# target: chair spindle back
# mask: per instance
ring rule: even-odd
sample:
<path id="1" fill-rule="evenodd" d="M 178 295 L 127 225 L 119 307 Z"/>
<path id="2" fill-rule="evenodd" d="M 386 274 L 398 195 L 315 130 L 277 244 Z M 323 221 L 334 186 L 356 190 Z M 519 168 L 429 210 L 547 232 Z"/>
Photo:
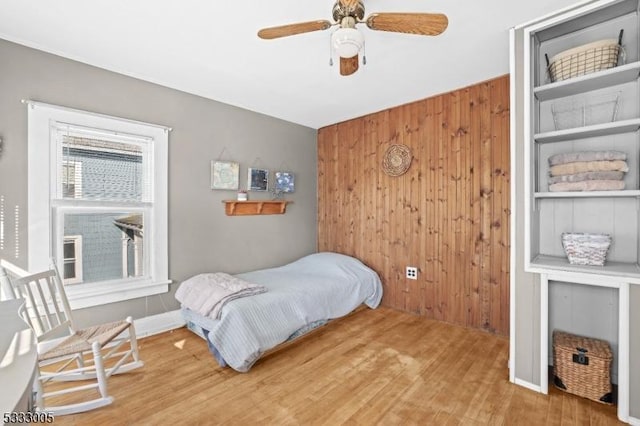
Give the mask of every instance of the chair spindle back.
<path id="1" fill-rule="evenodd" d="M 38 340 L 45 339 L 59 330 L 73 328 L 70 306 L 62 283 L 55 268 L 50 270 L 20 278 L 13 281 L 14 292 L 25 301 L 22 312 L 25 319 L 36 334 Z"/>

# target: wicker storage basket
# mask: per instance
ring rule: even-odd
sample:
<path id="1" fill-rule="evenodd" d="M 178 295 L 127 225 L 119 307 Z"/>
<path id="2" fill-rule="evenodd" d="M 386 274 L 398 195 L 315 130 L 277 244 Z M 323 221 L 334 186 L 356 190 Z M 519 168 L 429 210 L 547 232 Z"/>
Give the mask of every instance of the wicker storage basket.
<path id="1" fill-rule="evenodd" d="M 559 81 L 615 67 L 617 65 L 621 47 L 616 39 L 605 39 L 580 46 L 561 52 L 552 57 L 548 69 L 550 78 L 552 82 Z"/>
<path id="2" fill-rule="evenodd" d="M 561 237 L 564 250 L 568 258 L 570 264 L 580 265 L 603 266 L 606 260 L 606 256 L 611 243 L 611 236 L 606 234 L 572 233 L 563 233 Z"/>
<path id="3" fill-rule="evenodd" d="M 556 330 L 553 333 L 554 381 L 555 386 L 570 393 L 606 404 L 613 404 L 613 399 L 610 373 L 613 356 L 608 342 L 602 340 L 579 336 Z"/>

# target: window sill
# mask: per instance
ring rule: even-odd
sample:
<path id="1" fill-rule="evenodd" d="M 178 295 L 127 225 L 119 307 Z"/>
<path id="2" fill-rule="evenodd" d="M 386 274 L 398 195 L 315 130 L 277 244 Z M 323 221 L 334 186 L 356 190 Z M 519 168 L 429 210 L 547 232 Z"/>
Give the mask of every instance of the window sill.
<path id="1" fill-rule="evenodd" d="M 74 285 L 66 287 L 66 292 L 72 309 L 80 309 L 138 298 L 168 292 L 171 280 L 162 280 L 158 281 L 144 280 L 135 280 L 137 281 L 113 282 L 107 282 L 82 285 Z"/>

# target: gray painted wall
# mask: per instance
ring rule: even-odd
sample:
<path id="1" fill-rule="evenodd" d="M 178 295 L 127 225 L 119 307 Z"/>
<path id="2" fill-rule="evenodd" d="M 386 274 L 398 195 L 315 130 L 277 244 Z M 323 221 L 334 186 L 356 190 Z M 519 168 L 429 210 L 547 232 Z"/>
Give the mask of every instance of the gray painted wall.
<path id="1" fill-rule="evenodd" d="M 0 207 L 4 205 L 4 242 L 0 250 L 0 257 L 27 269 L 27 111 L 20 99 L 28 99 L 172 127 L 169 139 L 169 276 L 174 281 L 170 293 L 76 311 L 81 326 L 131 315 L 137 318 L 177 309 L 178 305 L 173 296 L 178 283 L 192 275 L 207 271 L 241 272 L 282 264 L 316 251 L 316 183 L 317 169 L 316 130 L 125 76 L 5 41 L 0 39 L 0 138 L 4 139 L 0 159 Z M 296 192 L 285 197 L 294 203 L 289 205 L 286 215 L 226 217 L 221 200 L 235 198 L 234 191 L 211 191 L 210 186 L 210 161 L 219 158 L 237 161 L 241 164 L 241 185 L 246 184 L 247 167 L 256 166 L 273 170 L 292 171 L 295 175 Z M 267 193 L 250 193 L 250 199 L 269 198 Z M 17 208 L 19 221 L 14 220 Z"/>

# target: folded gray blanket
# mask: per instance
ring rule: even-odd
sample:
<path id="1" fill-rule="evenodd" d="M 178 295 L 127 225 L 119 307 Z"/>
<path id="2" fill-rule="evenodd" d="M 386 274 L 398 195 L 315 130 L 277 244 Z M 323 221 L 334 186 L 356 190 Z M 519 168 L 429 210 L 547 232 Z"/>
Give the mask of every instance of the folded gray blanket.
<path id="1" fill-rule="evenodd" d="M 606 160 L 610 161 L 617 160 L 626 160 L 627 156 L 625 152 L 610 150 L 604 151 L 590 151 L 574 152 L 562 153 L 550 156 L 548 160 L 550 166 L 576 162 L 582 162 Z"/>
<path id="2" fill-rule="evenodd" d="M 552 184 L 564 182 L 579 182 L 589 180 L 622 180 L 624 176 L 624 173 L 620 171 L 603 171 L 599 172 L 587 172 L 565 175 L 553 176 L 549 178 L 549 184 Z"/>
<path id="3" fill-rule="evenodd" d="M 549 191 L 552 192 L 579 191 L 600 191 L 623 190 L 626 182 L 618 180 L 587 180 L 589 181 L 573 182 L 563 182 L 549 185 Z"/>
<path id="4" fill-rule="evenodd" d="M 266 292 L 267 288 L 264 286 L 248 282 L 225 273 L 206 273 L 197 275 L 182 282 L 175 294 L 175 298 L 180 302 L 183 308 L 188 308 L 202 315 L 215 319 L 219 319 L 224 305 L 230 301 L 239 298 L 258 294 Z"/>

